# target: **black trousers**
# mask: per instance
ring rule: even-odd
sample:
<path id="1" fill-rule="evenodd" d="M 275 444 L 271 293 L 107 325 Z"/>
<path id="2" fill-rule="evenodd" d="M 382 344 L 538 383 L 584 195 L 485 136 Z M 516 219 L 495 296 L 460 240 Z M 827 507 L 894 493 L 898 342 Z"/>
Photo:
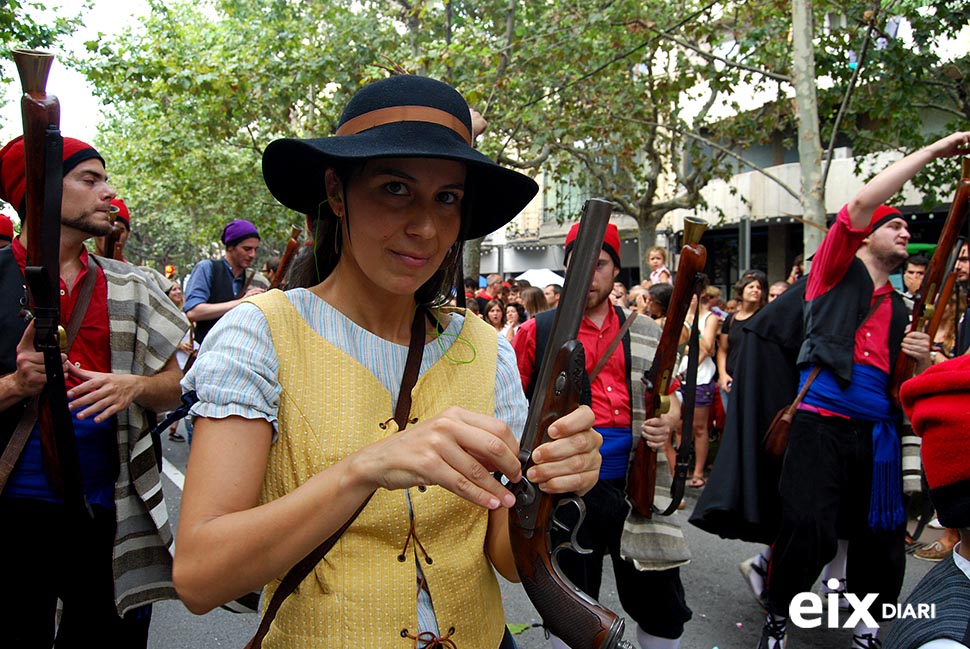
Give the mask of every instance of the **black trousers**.
<path id="1" fill-rule="evenodd" d="M 112 572 L 112 550 L 115 527 L 114 511 L 94 506 L 94 518 L 70 512 L 61 504 L 22 499 L 0 499 L 0 573 L 4 578 L 4 587 L 0 589 L 0 628 L 4 629 L 3 645 L 20 649 L 48 649 L 55 645 L 56 601 L 62 600 L 62 614 L 56 632 L 56 648 L 65 649 L 97 647 L 107 649 L 142 649 L 146 647 L 152 607 L 146 606 L 121 617 L 117 613 L 114 601 L 114 580 Z"/>
<path id="2" fill-rule="evenodd" d="M 824 565 L 836 555 L 838 538 L 849 539 L 846 578 L 848 591 L 859 596 L 875 592 L 879 597 L 869 611 L 878 619 L 883 603 L 896 603 L 903 582 L 905 566 L 905 524 L 892 531 L 872 531 L 867 522 L 870 499 L 872 468 L 872 427 L 870 423 L 824 416 L 799 410 L 793 420 L 779 485 L 782 507 L 782 519 L 779 534 L 773 546 L 768 579 L 769 606 L 773 614 L 787 616 L 791 600 L 798 593 L 812 591 Z"/>
<path id="3" fill-rule="evenodd" d="M 577 538 L 581 547 L 593 550 L 590 555 L 582 555 L 569 551 L 562 551 L 557 556 L 563 572 L 577 587 L 598 600 L 602 580 L 603 560 L 607 554 L 611 557 L 619 598 L 623 608 L 646 632 L 658 637 L 676 639 L 683 634 L 684 625 L 693 615 L 687 604 L 678 568 L 662 571 L 640 571 L 620 556 L 620 542 L 623 524 L 629 509 L 625 499 L 625 480 L 600 480 L 583 498 L 586 506 L 586 518 L 579 530 Z"/>

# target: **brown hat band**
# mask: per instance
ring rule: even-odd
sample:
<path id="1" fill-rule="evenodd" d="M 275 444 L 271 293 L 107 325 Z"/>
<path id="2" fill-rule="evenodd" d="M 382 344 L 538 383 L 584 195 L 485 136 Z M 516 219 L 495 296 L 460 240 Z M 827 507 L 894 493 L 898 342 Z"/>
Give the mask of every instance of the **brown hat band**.
<path id="1" fill-rule="evenodd" d="M 372 128 L 392 123 L 411 121 L 427 122 L 443 126 L 457 133 L 470 147 L 472 143 L 471 134 L 465 125 L 451 113 L 435 108 L 423 106 L 393 106 L 368 112 L 351 119 L 341 125 L 336 132 L 337 136 L 353 135 Z"/>

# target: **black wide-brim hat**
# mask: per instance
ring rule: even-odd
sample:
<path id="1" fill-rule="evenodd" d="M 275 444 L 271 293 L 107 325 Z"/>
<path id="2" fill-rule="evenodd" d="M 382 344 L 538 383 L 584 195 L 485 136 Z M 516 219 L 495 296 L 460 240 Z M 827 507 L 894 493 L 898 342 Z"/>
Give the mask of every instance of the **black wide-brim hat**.
<path id="1" fill-rule="evenodd" d="M 493 232 L 513 219 L 538 192 L 538 185 L 531 178 L 513 170 L 502 167 L 472 147 L 472 129 L 469 108 L 463 97 L 449 85 L 433 79 L 410 75 L 398 75 L 367 85 L 355 94 L 341 116 L 336 135 L 324 138 L 275 140 L 263 153 L 263 176 L 269 191 L 285 206 L 312 217 L 330 212 L 326 199 L 324 173 L 327 167 L 379 158 L 433 158 L 459 161 L 466 164 L 466 186 L 470 188 L 464 239 L 474 239 Z"/>

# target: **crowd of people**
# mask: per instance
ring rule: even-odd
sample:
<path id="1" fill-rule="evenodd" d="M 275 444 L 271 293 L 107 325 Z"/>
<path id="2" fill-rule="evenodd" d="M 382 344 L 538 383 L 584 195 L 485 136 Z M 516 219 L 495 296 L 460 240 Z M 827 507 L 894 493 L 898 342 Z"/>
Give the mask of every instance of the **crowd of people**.
<path id="1" fill-rule="evenodd" d="M 742 572 L 767 614 L 758 649 L 784 649 L 791 599 L 833 576 L 841 594 L 874 593 L 878 602 L 897 602 L 902 582 L 907 528 L 891 370 L 902 353 L 916 366 L 899 394 L 916 434 L 921 435 L 929 493 L 946 533 L 916 556 L 942 564 L 910 597 L 932 602 L 967 589 L 970 523 L 970 472 L 960 455 L 967 447 L 968 245 L 957 251 L 955 290 L 935 339 L 907 326 L 929 259 L 906 254 L 909 235 L 902 213 L 886 205 L 904 184 L 934 159 L 970 154 L 970 133 L 956 133 L 904 158 L 877 175 L 840 211 L 806 273 L 801 257 L 775 282 L 758 269 L 743 271 L 728 295 L 700 277 L 678 343 L 682 353 L 696 332 L 697 367 L 683 353 L 668 387 L 670 408 L 661 414 L 645 402 L 640 382 L 659 346 L 677 275 L 660 246 L 647 250 L 648 279 L 632 287 L 617 281 L 623 265 L 616 225 L 606 227 L 577 335 L 585 351 L 585 404 L 558 417 L 526 465 L 518 448 L 563 287 L 489 275 L 457 296 L 443 287 L 460 286 L 463 245 L 507 224 L 539 191 L 533 179 L 495 163 L 474 148 L 486 123 L 451 86 L 429 78 L 401 75 L 366 85 L 349 101 L 333 137 L 275 140 L 263 152 L 263 179 L 277 201 L 306 217 L 312 243 L 287 272 L 278 256 L 266 258 L 259 273 L 261 233 L 251 220 L 233 219 L 221 230 L 222 255 L 197 262 L 186 281 L 124 260 L 133 214 L 108 183 L 105 158 L 88 143 L 64 137 L 59 241 L 60 313 L 67 334 L 57 370 L 34 345 L 28 245 L 39 233 L 0 216 L 0 318 L 7 336 L 0 352 L 0 523 L 0 561 L 14 585 L 0 594 L 7 639 L 16 647 L 147 647 L 153 601 L 178 598 L 198 614 L 262 590 L 267 647 L 391 646 L 513 648 L 496 576 L 520 580 L 509 535 L 510 485 L 526 478 L 546 493 L 582 496 L 588 515 L 577 536 L 587 554 L 559 553 L 562 574 L 592 598 L 599 597 L 605 556 L 610 556 L 620 601 L 642 649 L 677 649 L 692 614 L 679 569 L 688 562 L 679 520 L 642 519 L 626 500 L 629 460 L 640 439 L 666 463 L 657 491 L 671 494 L 675 449 L 692 439 L 694 451 L 686 485 L 701 495 L 690 522 L 712 533 L 765 543 L 765 551 L 742 564 Z M 887 644 L 863 621 L 854 629 L 853 648 L 966 648 L 970 605 L 947 608 L 938 625 L 896 623 Z M 193 395 L 184 437 L 173 423 L 167 439 L 191 442 L 176 545 L 161 488 L 157 418 L 187 401 Z M 764 432 L 753 413 L 800 393 L 782 465 L 752 465 L 740 448 Z M 22 137 L 0 149 L 0 197 L 24 215 L 27 168 Z M 61 371 L 70 407 L 58 414 L 47 397 Z M 76 452 L 81 475 L 69 475 L 56 449 L 67 438 Z M 562 250 L 568 273 L 579 224 L 569 230 Z M 684 427 L 683 391 L 690 384 L 694 424 Z M 770 360 L 780 381 L 765 381 L 755 367 Z M 894 291 L 888 277 L 902 266 L 903 290 Z M 715 430 L 726 443 L 711 453 Z M 762 510 L 749 517 L 750 494 Z"/>

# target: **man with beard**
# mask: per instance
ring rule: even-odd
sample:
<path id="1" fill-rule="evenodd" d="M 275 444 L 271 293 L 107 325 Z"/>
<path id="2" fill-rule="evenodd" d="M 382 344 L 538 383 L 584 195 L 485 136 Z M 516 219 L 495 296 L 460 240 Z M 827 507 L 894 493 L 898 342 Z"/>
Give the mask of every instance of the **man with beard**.
<path id="1" fill-rule="evenodd" d="M 0 398 L 0 439 L 4 455 L 16 460 L 0 496 L 0 572 L 14 587 L 3 589 L 0 598 L 9 646 L 49 647 L 54 644 L 57 601 L 63 602 L 55 639 L 58 647 L 87 647 L 95 637 L 100 645 L 125 648 L 146 647 L 152 601 L 176 596 L 171 584 L 172 537 L 145 412 L 169 410 L 179 404 L 181 374 L 173 353 L 188 324 L 167 297 L 133 265 L 88 254 L 84 240 L 110 232 L 109 209 L 115 192 L 108 184 L 103 158 L 88 143 L 64 137 L 59 269 L 61 323 L 69 332 L 75 323 L 77 335 L 62 355 L 73 436 L 82 476 L 74 489 L 83 493 L 85 507 L 64 500 L 63 477 L 51 453 L 52 427 L 36 425 L 37 411 L 47 403 L 36 398 L 47 383 L 43 354 L 34 350 L 35 325 L 22 318 L 21 309 L 28 304 L 24 277 L 28 240 L 41 235 L 24 228 L 11 246 L 0 251 Z M 24 215 L 26 179 L 23 138 L 17 138 L 0 150 L 0 196 Z"/>
<path id="2" fill-rule="evenodd" d="M 609 299 L 621 267 L 619 234 L 615 225 L 609 223 L 592 279 L 577 340 L 583 344 L 596 430 L 603 436 L 601 469 L 597 484 L 584 496 L 586 518 L 578 532 L 579 546 L 592 549 L 592 554 L 558 553 L 559 564 L 568 578 L 582 590 L 596 599 L 600 590 L 604 555 L 611 555 L 619 597 L 624 609 L 637 622 L 636 636 L 641 649 L 677 649 L 684 626 L 692 614 L 687 605 L 678 568 L 640 570 L 621 554 L 621 538 L 630 508 L 625 499 L 627 471 L 633 443 L 642 435 L 653 450 L 662 449 L 680 417 L 680 402 L 672 396 L 670 411 L 662 417 L 645 420 L 641 376 L 652 360 L 662 331 L 649 317 L 636 317 L 626 333 L 620 330 L 633 313 L 612 303 Z M 550 309 L 523 323 L 513 342 L 523 386 L 530 399 L 556 311 Z M 580 226 L 572 226 L 565 241 L 566 267 Z M 553 635 L 552 648 L 561 649 L 566 646 Z M 605 355 L 608 359 L 599 372 L 593 373 Z"/>
<path id="3" fill-rule="evenodd" d="M 889 281 L 889 274 L 906 259 L 909 234 L 901 212 L 884 204 L 931 160 L 970 152 L 970 132 L 953 134 L 901 159 L 877 175 L 844 206 L 816 252 L 806 287 L 804 301 L 805 336 L 799 352 L 800 387 L 812 380 L 792 422 L 780 479 L 781 525 L 773 547 L 768 574 L 768 614 L 759 645 L 760 649 L 777 649 L 785 644 L 790 602 L 797 594 L 811 590 L 823 566 L 835 556 L 839 537 L 848 539 L 847 589 L 850 593 L 878 595 L 868 610 L 879 613 L 884 603 L 897 603 L 905 568 L 904 536 L 905 532 L 899 440 L 895 425 L 898 418 L 889 397 L 891 370 L 900 351 L 916 360 L 917 373 L 930 364 L 930 339 L 924 332 L 907 332 L 907 309 Z M 860 622 L 855 626 L 852 646 L 857 649 L 878 648 L 877 629 Z"/>

